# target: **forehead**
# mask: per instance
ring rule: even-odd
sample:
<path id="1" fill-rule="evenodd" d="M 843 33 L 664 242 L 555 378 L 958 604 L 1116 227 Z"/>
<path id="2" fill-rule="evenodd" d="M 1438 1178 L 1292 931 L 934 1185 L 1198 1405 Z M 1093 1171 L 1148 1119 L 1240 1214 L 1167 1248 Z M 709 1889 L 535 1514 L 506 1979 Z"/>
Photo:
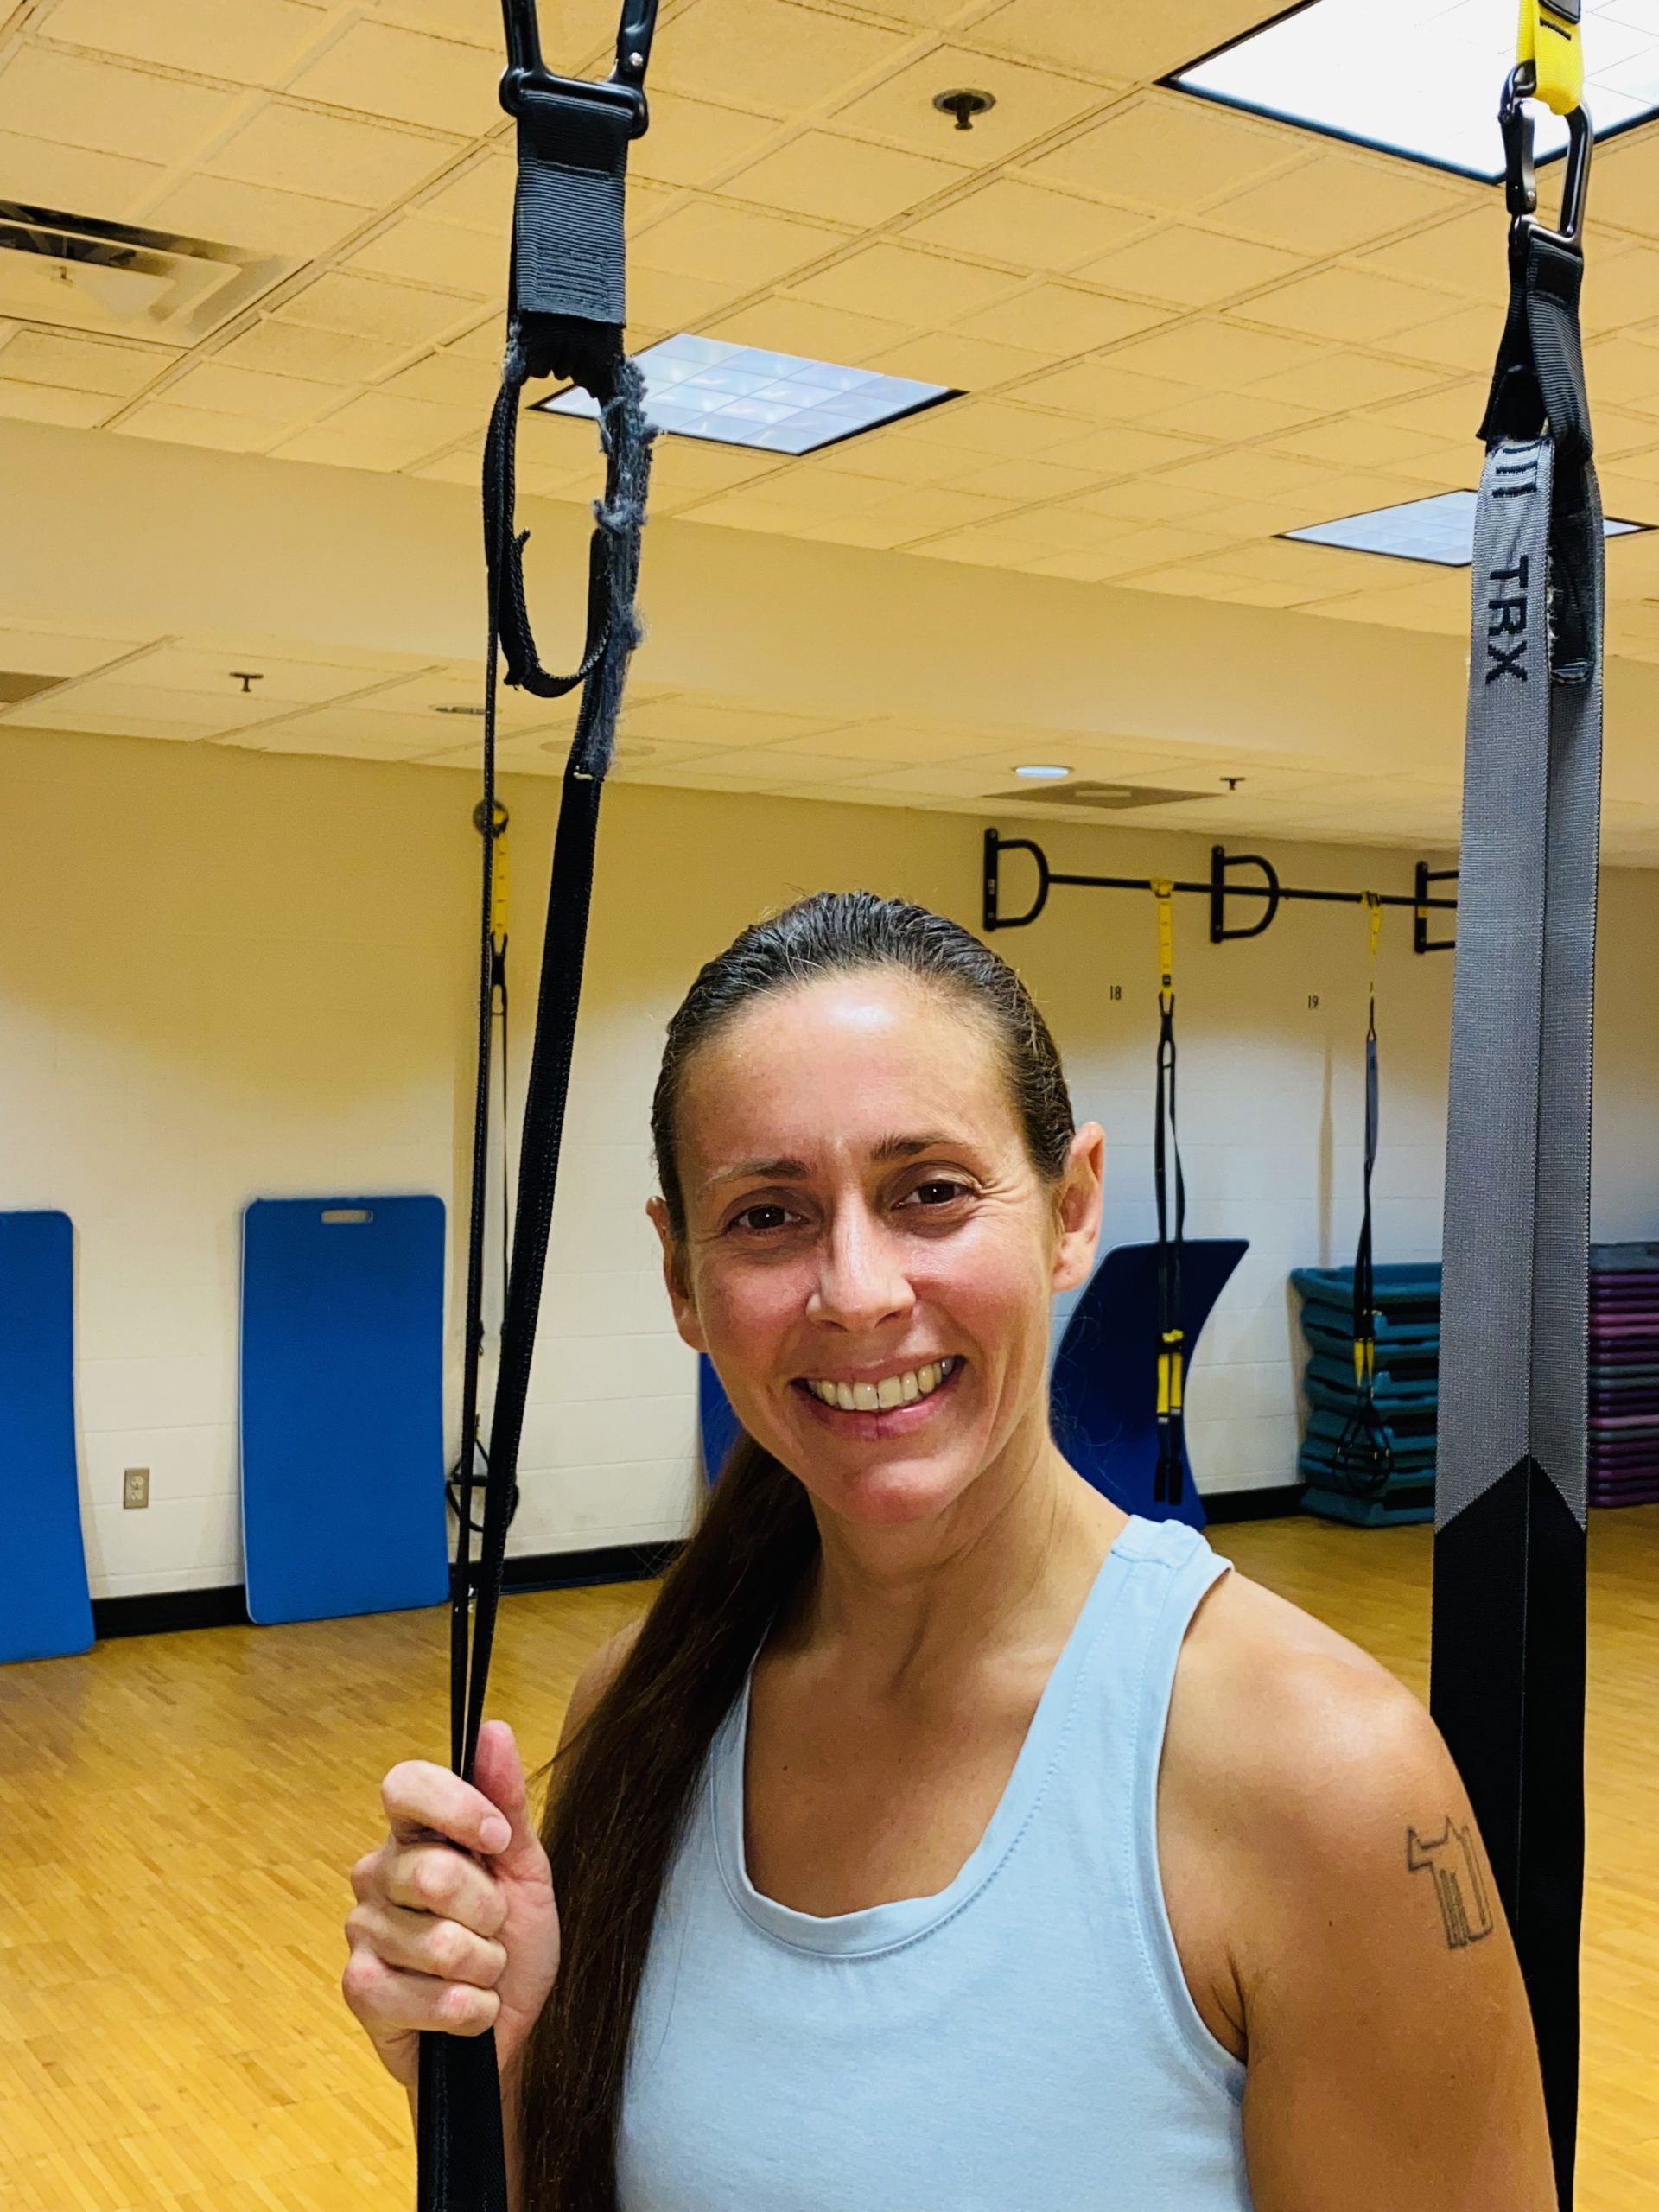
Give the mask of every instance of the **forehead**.
<path id="1" fill-rule="evenodd" d="M 825 978 L 762 995 L 730 1020 L 690 1063 L 681 1103 L 681 1145 L 701 1169 L 717 1168 L 724 1160 L 788 1154 L 809 1160 L 835 1153 L 869 1151 L 896 1135 L 927 1131 L 949 1132 L 991 1148 L 1020 1140 L 1014 1113 L 991 1033 L 955 995 L 901 973 L 880 971 Z"/>

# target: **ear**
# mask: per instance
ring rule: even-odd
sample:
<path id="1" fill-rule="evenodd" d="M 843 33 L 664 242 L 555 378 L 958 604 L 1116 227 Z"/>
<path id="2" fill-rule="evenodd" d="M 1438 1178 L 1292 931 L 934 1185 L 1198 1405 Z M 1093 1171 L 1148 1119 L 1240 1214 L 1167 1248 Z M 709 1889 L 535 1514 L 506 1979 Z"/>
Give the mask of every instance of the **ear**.
<path id="1" fill-rule="evenodd" d="M 686 1270 L 684 1248 L 672 1237 L 665 1202 L 658 1196 L 648 1199 L 646 1211 L 657 1231 L 662 1248 L 664 1281 L 677 1330 L 683 1340 L 696 1351 L 706 1351 L 708 1348 L 698 1319 Z"/>
<path id="2" fill-rule="evenodd" d="M 1058 1237 L 1053 1262 L 1052 1288 L 1056 1293 L 1075 1289 L 1088 1281 L 1095 1263 L 1103 1214 L 1105 1135 L 1098 1122 L 1088 1122 L 1077 1130 L 1070 1147 L 1065 1173 L 1058 1197 Z"/>

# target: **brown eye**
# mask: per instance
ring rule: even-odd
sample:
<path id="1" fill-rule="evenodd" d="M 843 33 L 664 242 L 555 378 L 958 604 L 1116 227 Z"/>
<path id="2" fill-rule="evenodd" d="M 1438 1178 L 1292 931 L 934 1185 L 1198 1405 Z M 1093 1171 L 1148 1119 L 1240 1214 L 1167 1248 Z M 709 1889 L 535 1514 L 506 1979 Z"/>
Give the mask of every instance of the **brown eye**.
<path id="1" fill-rule="evenodd" d="M 761 1235 L 775 1231 L 786 1225 L 792 1217 L 786 1208 L 774 1202 L 767 1202 L 747 1207 L 733 1218 L 731 1227 L 747 1234 Z"/>
<path id="2" fill-rule="evenodd" d="M 911 1195 L 931 1211 L 950 1204 L 967 1193 L 969 1187 L 965 1183 L 944 1179 L 935 1179 L 917 1186 Z"/>

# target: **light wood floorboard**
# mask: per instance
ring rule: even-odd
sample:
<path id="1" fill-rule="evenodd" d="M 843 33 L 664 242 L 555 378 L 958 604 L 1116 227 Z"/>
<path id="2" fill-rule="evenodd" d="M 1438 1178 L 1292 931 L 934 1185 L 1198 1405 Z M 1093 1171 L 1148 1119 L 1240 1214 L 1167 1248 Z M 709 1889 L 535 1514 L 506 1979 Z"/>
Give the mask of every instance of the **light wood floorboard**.
<path id="1" fill-rule="evenodd" d="M 269 1629 L 226 1630 L 105 1642 L 85 1657 L 0 1669 L 0 2206 L 22 2212 L 410 2212 L 414 2164 L 403 2096 L 382 2073 L 338 1998 L 350 1863 L 378 1839 L 378 1778 L 399 1758 L 447 1756 L 447 1617 L 430 1611 Z M 1659 1507 L 1597 1516 L 1592 1526 L 1588 1899 L 1580 2212 L 1641 2212 L 1659 2203 Z M 1427 1531 L 1356 1532 L 1303 1518 L 1217 1529 L 1216 1547 L 1255 1576 L 1363 1643 L 1421 1694 L 1427 1677 Z M 488 1707 L 513 1722 L 532 1766 L 550 1751 L 571 1684 L 588 1655 L 646 1600 L 644 1585 L 514 1596 L 504 1605 Z"/>

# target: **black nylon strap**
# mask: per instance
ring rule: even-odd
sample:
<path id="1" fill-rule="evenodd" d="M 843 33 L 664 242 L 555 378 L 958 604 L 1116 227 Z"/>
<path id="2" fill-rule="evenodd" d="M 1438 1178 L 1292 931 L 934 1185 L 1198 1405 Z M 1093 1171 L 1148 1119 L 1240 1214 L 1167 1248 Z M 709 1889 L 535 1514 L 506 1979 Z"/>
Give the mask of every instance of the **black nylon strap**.
<path id="1" fill-rule="evenodd" d="M 1185 1220 L 1185 1187 L 1179 1146 L 1176 1088 L 1177 1051 L 1173 991 L 1160 994 L 1160 1026 L 1156 1059 L 1154 1163 L 1157 1225 L 1156 1289 L 1159 1393 L 1154 1501 L 1179 1505 L 1184 1498 L 1184 1427 L 1185 1351 L 1181 1281 Z M 1173 1160 L 1174 1195 L 1173 1234 L 1170 1233 L 1168 1198 L 1169 1167 Z"/>
<path id="2" fill-rule="evenodd" d="M 1573 2203 L 1578 2086 L 1579 1939 L 1583 1883 L 1588 1268 L 1591 1077 L 1601 732 L 1602 532 L 1577 323 L 1579 255 L 1567 241 L 1521 221 L 1511 236 L 1511 301 L 1483 433 L 1490 442 L 1477 516 L 1445 1222 L 1430 1705 L 1467 1787 L 1521 1960 L 1540 2050 L 1559 2202 Z"/>
<path id="3" fill-rule="evenodd" d="M 1394 1458 L 1385 1426 L 1377 1412 L 1375 1395 L 1376 1305 L 1374 1268 L 1373 1180 L 1380 1134 L 1380 1087 L 1375 988 L 1370 993 L 1365 1047 L 1365 1111 L 1362 1218 L 1356 1253 L 1352 1307 L 1356 1397 L 1332 1457 L 1350 1489 L 1363 1496 L 1377 1494 L 1385 1487 L 1393 1471 Z"/>

